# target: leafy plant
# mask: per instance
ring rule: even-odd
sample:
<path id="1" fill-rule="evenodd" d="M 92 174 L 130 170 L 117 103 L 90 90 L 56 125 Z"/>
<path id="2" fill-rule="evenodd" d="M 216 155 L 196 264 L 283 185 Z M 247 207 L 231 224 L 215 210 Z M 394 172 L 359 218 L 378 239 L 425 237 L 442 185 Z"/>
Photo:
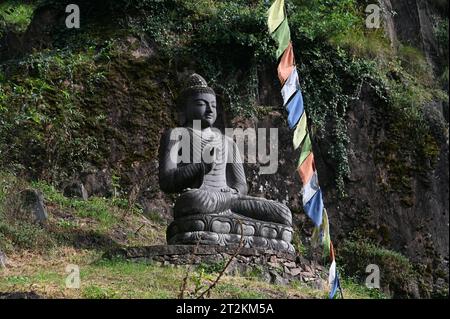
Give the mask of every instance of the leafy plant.
<path id="1" fill-rule="evenodd" d="M 288 14 L 291 24 L 298 33 L 310 40 L 315 40 L 320 41 L 329 39 L 340 34 L 344 34 L 355 28 L 362 19 L 357 13 L 356 0 L 296 0 L 288 3 Z"/>
<path id="2" fill-rule="evenodd" d="M 371 264 L 378 265 L 381 276 L 380 280 L 381 288 L 389 293 L 393 293 L 395 297 L 412 297 L 413 292 L 410 287 L 417 281 L 417 275 L 410 261 L 404 256 L 394 251 L 388 250 L 366 241 L 357 241 L 345 240 L 339 247 L 337 254 L 338 258 L 338 262 L 344 269 L 345 276 L 350 277 L 354 277 L 359 282 L 363 282 L 367 275 L 365 272 L 367 266 Z"/>
<path id="3" fill-rule="evenodd" d="M 24 32 L 28 26 L 31 21 L 32 15 L 35 9 L 35 6 L 32 1 L 29 3 L 21 3 L 22 1 L 11 0 L 2 2 L 0 5 L 0 38 L 5 31 Z"/>
<path id="4" fill-rule="evenodd" d="M 97 135 L 88 132 L 86 128 L 91 126 L 100 127 L 104 121 L 104 117 L 101 112 L 82 110 L 78 105 L 84 102 L 85 94 L 90 91 L 101 82 L 104 78 L 92 59 L 94 52 L 90 51 L 74 54 L 58 50 L 53 52 L 40 52 L 10 69 L 8 77 L 11 79 L 15 74 L 24 72 L 27 76 L 0 83 L 0 111 L 0 123 L 0 155 L 0 166 L 24 165 L 31 175 L 35 175 L 41 172 L 47 179 L 58 181 L 89 165 L 87 158 L 94 162 L 100 158 L 98 152 L 99 144 Z"/>

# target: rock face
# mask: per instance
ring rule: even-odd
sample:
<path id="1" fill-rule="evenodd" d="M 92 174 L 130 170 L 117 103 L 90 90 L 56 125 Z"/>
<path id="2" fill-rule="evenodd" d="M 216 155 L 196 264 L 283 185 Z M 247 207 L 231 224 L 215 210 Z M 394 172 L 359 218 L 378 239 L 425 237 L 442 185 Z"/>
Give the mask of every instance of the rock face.
<path id="1" fill-rule="evenodd" d="M 32 214 L 36 222 L 43 223 L 48 219 L 47 211 L 44 203 L 44 199 L 43 194 L 39 191 L 32 189 L 26 189 L 21 194 L 21 199 L 22 203 L 21 208 L 23 210 L 28 214 Z"/>
<path id="2" fill-rule="evenodd" d="M 412 192 L 409 198 L 404 198 L 405 194 L 392 192 L 387 196 L 383 190 L 383 184 L 388 173 L 385 166 L 377 163 L 374 153 L 369 149 L 371 144 L 376 143 L 383 134 L 383 129 L 376 125 L 376 106 L 369 99 L 357 104 L 349 113 L 350 153 L 351 176 L 347 185 L 351 200 L 344 202 L 329 202 L 329 207 L 338 214 L 339 225 L 351 227 L 349 221 L 350 216 L 354 216 L 375 233 L 380 243 L 403 253 L 417 261 L 424 257 L 425 252 L 432 247 L 441 255 L 448 258 L 449 250 L 448 225 L 449 221 L 448 150 L 448 144 L 442 144 L 436 166 L 428 171 L 425 176 L 414 176 L 412 183 Z"/>
<path id="3" fill-rule="evenodd" d="M 81 180 L 86 190 L 86 193 L 90 196 L 109 197 L 113 195 L 114 189 L 113 191 L 112 173 L 106 170 L 98 170 L 100 171 L 88 172 L 83 172 L 80 177 L 80 181 Z"/>
<path id="4" fill-rule="evenodd" d="M 8 263 L 7 257 L 1 250 L 0 253 L 0 269 L 2 268 L 6 268 L 6 267 L 7 261 Z"/>
<path id="5" fill-rule="evenodd" d="M 74 198 L 79 198 L 83 200 L 87 200 L 88 198 L 88 194 L 86 190 L 86 189 L 82 183 L 74 181 L 70 183 L 64 187 L 64 196 Z"/>
<path id="6" fill-rule="evenodd" d="M 325 189 L 325 202 L 332 216 L 331 223 L 337 240 L 347 238 L 348 234 L 356 231 L 383 246 L 401 253 L 406 256 L 414 263 L 425 270 L 431 285 L 442 276 L 448 281 L 449 231 L 449 162 L 449 150 L 446 142 L 441 145 L 436 164 L 425 168 L 421 173 L 417 172 L 411 176 L 399 175 L 407 187 L 398 189 L 391 185 L 394 172 L 391 168 L 396 162 L 392 162 L 387 159 L 388 155 L 383 155 L 380 160 L 378 152 L 383 152 L 383 142 L 390 138 L 383 125 L 379 126 L 381 114 L 377 114 L 378 103 L 367 98 L 352 107 L 348 115 L 348 130 L 350 139 L 349 150 L 349 161 L 351 173 L 346 184 L 346 190 L 349 196 L 345 199 L 338 198 L 331 186 L 331 180 L 323 180 Z M 326 170 L 326 159 L 322 158 L 318 172 Z M 325 147 L 320 142 L 318 147 Z M 373 148 L 378 144 L 380 149 Z M 398 163 L 404 165 L 408 163 Z"/>
<path id="7" fill-rule="evenodd" d="M 398 40 L 405 44 L 408 44 L 421 49 L 426 55 L 429 60 L 432 64 L 437 61 L 439 54 L 439 50 L 433 30 L 433 23 L 432 18 L 436 13 L 437 9 L 433 3 L 427 0 L 410 0 L 400 1 L 382 0 L 381 2 L 387 10 L 386 14 L 387 26 L 387 30 L 391 41 L 397 42 Z"/>

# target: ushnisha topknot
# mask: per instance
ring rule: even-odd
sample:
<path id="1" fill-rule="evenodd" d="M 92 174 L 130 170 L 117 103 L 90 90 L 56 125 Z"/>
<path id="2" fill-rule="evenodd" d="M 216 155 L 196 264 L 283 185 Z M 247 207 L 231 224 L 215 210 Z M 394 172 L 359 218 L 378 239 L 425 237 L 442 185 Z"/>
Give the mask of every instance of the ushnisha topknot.
<path id="1" fill-rule="evenodd" d="M 189 76 L 188 76 L 184 84 L 184 88 L 180 96 L 181 100 L 185 102 L 186 98 L 195 93 L 207 93 L 215 95 L 215 93 L 213 89 L 209 87 L 205 79 L 201 76 L 198 74 L 194 73 Z"/>

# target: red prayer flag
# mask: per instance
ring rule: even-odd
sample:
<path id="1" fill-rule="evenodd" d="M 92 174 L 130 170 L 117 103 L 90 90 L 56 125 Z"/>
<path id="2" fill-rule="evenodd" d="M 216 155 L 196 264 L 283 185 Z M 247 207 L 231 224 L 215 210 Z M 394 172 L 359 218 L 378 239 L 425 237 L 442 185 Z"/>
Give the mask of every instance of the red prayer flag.
<path id="1" fill-rule="evenodd" d="M 278 67 L 278 76 L 280 81 L 283 86 L 284 84 L 291 74 L 295 66 L 295 60 L 292 42 L 289 42 L 289 44 L 282 56 Z"/>
<path id="2" fill-rule="evenodd" d="M 303 185 L 307 184 L 314 174 L 315 170 L 315 166 L 314 157 L 313 153 L 310 153 L 308 156 L 300 166 L 298 169 L 298 172 L 302 181 Z"/>

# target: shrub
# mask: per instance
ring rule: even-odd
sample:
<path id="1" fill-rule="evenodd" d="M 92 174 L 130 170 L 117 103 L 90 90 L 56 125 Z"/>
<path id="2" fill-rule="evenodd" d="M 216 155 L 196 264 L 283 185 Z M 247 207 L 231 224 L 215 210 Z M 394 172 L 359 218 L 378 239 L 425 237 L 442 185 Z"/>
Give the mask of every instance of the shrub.
<path id="1" fill-rule="evenodd" d="M 340 34 L 344 34 L 355 28 L 362 19 L 358 16 L 356 2 L 355 0 L 296 0 L 288 3 L 288 15 L 291 26 L 301 35 L 311 40 L 324 41 Z"/>
<path id="2" fill-rule="evenodd" d="M 392 293 L 394 298 L 402 298 L 417 297 L 418 290 L 418 286 L 414 287 L 414 284 L 417 283 L 417 275 L 410 261 L 404 256 L 396 252 L 382 248 L 365 240 L 355 241 L 345 240 L 339 247 L 337 254 L 338 258 L 338 264 L 343 267 L 345 275 L 349 277 L 354 277 L 362 283 L 363 283 L 368 274 L 365 271 L 367 266 L 371 264 L 377 265 L 380 270 L 380 283 L 382 290 Z"/>
<path id="3" fill-rule="evenodd" d="M 8 252 L 17 249 L 34 249 L 39 250 L 53 246 L 55 243 L 45 227 L 35 223 L 33 214 L 24 214 L 20 207 L 20 192 L 26 188 L 27 184 L 21 180 L 14 178 L 11 174 L 0 173 L 0 249 Z"/>

